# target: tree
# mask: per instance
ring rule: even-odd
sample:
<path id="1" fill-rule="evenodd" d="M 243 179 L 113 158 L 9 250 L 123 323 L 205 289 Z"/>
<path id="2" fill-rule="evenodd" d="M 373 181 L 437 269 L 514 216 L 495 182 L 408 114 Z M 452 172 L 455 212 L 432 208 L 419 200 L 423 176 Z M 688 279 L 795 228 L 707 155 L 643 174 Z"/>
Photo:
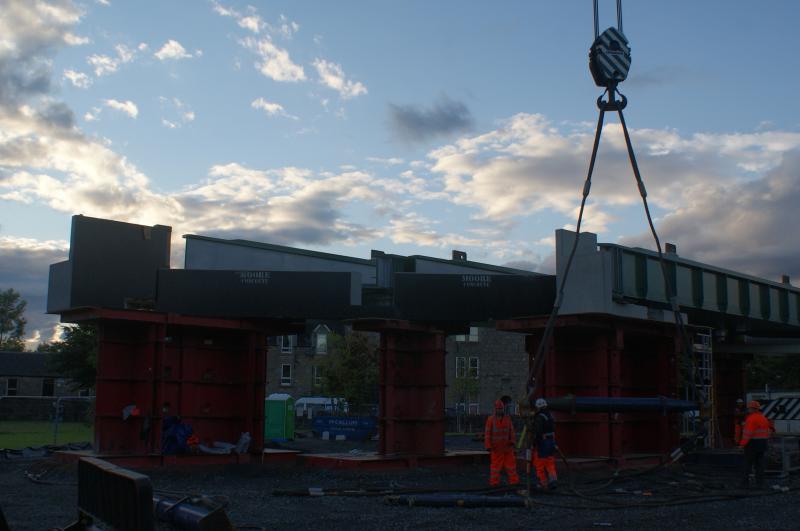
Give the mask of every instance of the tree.
<path id="1" fill-rule="evenodd" d="M 749 390 L 763 390 L 767 384 L 771 389 L 795 390 L 800 388 L 800 365 L 795 355 L 775 355 L 771 356 L 763 355 L 757 355 L 747 364 L 747 382 Z"/>
<path id="2" fill-rule="evenodd" d="M 344 336 L 336 334 L 330 334 L 328 338 L 329 343 L 329 353 L 321 365 L 321 373 L 323 380 L 323 389 L 331 396 L 345 398 L 352 410 L 357 410 L 365 404 L 376 403 L 378 398 L 378 358 L 376 349 L 370 344 L 369 337 L 360 333 L 351 333 Z"/>
<path id="3" fill-rule="evenodd" d="M 24 351 L 24 339 L 26 321 L 24 314 L 27 302 L 21 298 L 20 294 L 13 289 L 10 288 L 4 291 L 0 291 L 0 350 L 17 351 Z"/>
<path id="4" fill-rule="evenodd" d="M 70 386 L 74 389 L 90 389 L 95 386 L 97 354 L 97 337 L 96 328 L 91 325 L 71 325 L 64 327 L 62 340 L 47 344 L 41 344 L 37 350 L 49 353 L 47 360 L 48 368 L 71 380 Z"/>

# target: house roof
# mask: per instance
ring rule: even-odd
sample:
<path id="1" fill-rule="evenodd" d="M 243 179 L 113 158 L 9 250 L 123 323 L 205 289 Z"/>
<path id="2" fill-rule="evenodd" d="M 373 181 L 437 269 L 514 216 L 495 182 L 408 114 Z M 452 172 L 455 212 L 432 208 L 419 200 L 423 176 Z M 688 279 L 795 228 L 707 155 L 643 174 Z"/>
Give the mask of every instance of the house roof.
<path id="1" fill-rule="evenodd" d="M 61 376 L 54 371 L 47 368 L 46 360 L 47 353 L 35 352 L 22 352 L 0 351 L 0 377 L 51 377 L 56 378 Z"/>
<path id="2" fill-rule="evenodd" d="M 230 240 L 190 234 L 187 234 L 182 237 L 187 240 L 193 239 L 236 246 L 249 247 L 279 252 L 282 253 L 306 256 L 328 260 L 354 263 L 367 266 L 375 266 L 374 260 L 356 258 L 347 256 L 290 247 L 281 245 L 257 242 L 247 240 L 237 239 Z"/>
<path id="3" fill-rule="evenodd" d="M 352 263 L 374 267 L 376 263 L 376 256 L 395 258 L 405 260 L 421 260 L 434 262 L 485 271 L 491 271 L 499 273 L 532 276 L 542 276 L 542 274 L 525 270 L 465 260 L 456 260 L 439 258 L 421 255 L 406 256 L 373 250 L 371 259 L 365 259 L 280 245 L 239 239 L 232 240 L 191 234 L 186 234 L 182 237 L 187 240 L 197 240 L 243 247 L 249 247 L 282 253 L 306 256 L 327 260 Z"/>

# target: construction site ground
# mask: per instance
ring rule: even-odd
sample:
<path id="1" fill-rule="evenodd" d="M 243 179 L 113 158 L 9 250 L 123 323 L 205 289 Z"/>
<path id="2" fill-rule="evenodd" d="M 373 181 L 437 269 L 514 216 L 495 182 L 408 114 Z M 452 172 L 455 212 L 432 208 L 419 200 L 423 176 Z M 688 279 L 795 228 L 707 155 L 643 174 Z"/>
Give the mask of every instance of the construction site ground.
<path id="1" fill-rule="evenodd" d="M 800 478 L 768 476 L 766 488 L 738 489 L 740 477 L 738 470 L 685 464 L 647 468 L 615 470 L 607 467 L 574 470 L 561 466 L 559 486 L 554 492 L 532 493 L 528 507 L 446 507 L 410 506 L 406 497 L 401 505 L 389 503 L 399 495 L 410 497 L 428 495 L 420 491 L 446 493 L 462 491 L 470 495 L 485 495 L 478 491 L 487 487 L 488 464 L 378 471 L 324 469 L 287 465 L 251 463 L 247 465 L 167 467 L 139 471 L 150 476 L 155 492 L 180 498 L 188 494 L 203 494 L 226 504 L 230 520 L 241 529 L 293 530 L 298 529 L 505 529 L 548 530 L 609 528 L 642 529 L 798 529 L 800 525 Z M 12 531 L 40 530 L 66 526 L 77 514 L 77 464 L 63 463 L 49 458 L 0 462 L 0 504 Z M 312 452 L 370 452 L 375 442 L 323 441 L 309 438 L 292 441 L 285 446 Z M 355 495 L 302 496 L 310 488 L 361 491 Z M 480 448 L 480 443 L 468 438 L 448 437 L 448 449 Z M 493 496 L 520 497 L 516 492 L 493 493 Z M 174 529 L 167 524 L 159 524 L 158 529 Z"/>

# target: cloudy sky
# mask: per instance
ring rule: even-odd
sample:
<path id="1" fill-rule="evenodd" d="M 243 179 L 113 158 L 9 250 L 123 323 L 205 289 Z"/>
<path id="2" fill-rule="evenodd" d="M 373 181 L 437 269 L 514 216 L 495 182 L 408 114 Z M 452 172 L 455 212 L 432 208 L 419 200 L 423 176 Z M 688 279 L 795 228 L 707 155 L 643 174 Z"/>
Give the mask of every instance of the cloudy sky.
<path id="1" fill-rule="evenodd" d="M 29 339 L 50 339 L 54 318 L 43 314 L 48 265 L 66 257 L 71 215 L 79 214 L 173 227 L 173 268 L 182 266 L 183 233 L 256 240 L 363 257 L 371 250 L 448 257 L 452 248 L 466 251 L 473 260 L 551 271 L 554 229 L 573 226 L 590 152 L 599 92 L 586 67 L 593 29 L 591 1 L 374 1 L 97 0 L 0 0 L 0 289 L 15 287 L 29 302 Z M 677 243 L 680 255 L 774 279 L 784 272 L 800 279 L 800 233 L 794 213 L 800 201 L 800 113 L 798 71 L 800 4 L 794 0 L 753 2 L 625 1 L 624 30 L 634 48 L 631 75 L 621 88 L 630 101 L 626 116 L 663 240 Z M 643 213 L 627 161 L 619 125 L 613 119 L 605 131 L 585 226 L 604 241 L 650 246 Z M 602 29 L 614 23 L 613 3 L 600 1 Z"/>

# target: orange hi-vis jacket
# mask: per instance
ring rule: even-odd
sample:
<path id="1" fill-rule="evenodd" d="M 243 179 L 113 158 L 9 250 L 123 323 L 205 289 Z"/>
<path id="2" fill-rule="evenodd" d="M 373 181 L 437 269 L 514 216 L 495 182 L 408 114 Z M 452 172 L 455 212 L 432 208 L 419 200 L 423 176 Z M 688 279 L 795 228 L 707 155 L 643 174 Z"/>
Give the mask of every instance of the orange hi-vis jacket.
<path id="1" fill-rule="evenodd" d="M 740 447 L 744 447 L 752 440 L 762 439 L 763 440 L 769 439 L 771 430 L 769 420 L 759 411 L 755 411 L 747 416 L 742 433 L 742 437 L 740 443 Z"/>
<path id="2" fill-rule="evenodd" d="M 509 416 L 505 416 L 500 418 L 495 415 L 490 415 L 487 420 L 485 427 L 485 448 L 493 450 L 501 450 L 512 447 L 516 441 L 514 429 L 513 425 Z"/>

